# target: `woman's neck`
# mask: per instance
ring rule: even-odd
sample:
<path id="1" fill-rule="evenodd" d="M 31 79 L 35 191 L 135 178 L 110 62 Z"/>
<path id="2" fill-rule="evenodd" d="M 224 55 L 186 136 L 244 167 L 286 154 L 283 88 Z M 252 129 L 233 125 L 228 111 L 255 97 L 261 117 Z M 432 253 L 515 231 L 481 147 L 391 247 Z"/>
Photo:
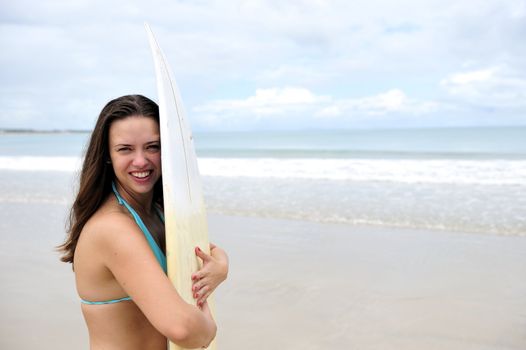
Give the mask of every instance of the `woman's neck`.
<path id="1" fill-rule="evenodd" d="M 133 207 L 136 211 L 141 212 L 147 215 L 150 215 L 153 209 L 153 190 L 147 193 L 141 194 L 135 194 L 128 190 L 127 190 L 116 181 L 116 188 L 121 197 Z"/>

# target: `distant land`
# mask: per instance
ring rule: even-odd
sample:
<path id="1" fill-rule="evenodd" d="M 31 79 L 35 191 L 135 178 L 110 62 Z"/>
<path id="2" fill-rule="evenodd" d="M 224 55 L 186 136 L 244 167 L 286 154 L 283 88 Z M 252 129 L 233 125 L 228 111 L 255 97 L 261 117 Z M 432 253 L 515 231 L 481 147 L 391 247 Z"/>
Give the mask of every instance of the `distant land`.
<path id="1" fill-rule="evenodd" d="M 451 130 L 503 130 L 515 129 L 522 130 L 526 128 L 526 125 L 499 125 L 491 126 L 487 125 L 481 126 L 442 126 L 412 127 L 359 128 L 339 129 L 287 129 L 268 129 L 228 130 L 194 130 L 198 134 L 240 134 L 263 133 L 283 134 L 298 133 L 304 133 L 333 132 L 337 133 L 346 132 L 365 132 L 392 131 L 396 132 L 401 131 L 425 131 L 440 130 L 444 131 Z M 90 133 L 94 130 L 86 129 L 41 129 L 19 128 L 0 128 L 0 135 L 3 134 L 85 134 Z"/>
<path id="2" fill-rule="evenodd" d="M 92 132 L 89 130 L 72 130 L 68 129 L 62 130 L 47 130 L 25 129 L 8 129 L 0 128 L 0 134 L 57 134 L 78 133 L 87 133 Z"/>

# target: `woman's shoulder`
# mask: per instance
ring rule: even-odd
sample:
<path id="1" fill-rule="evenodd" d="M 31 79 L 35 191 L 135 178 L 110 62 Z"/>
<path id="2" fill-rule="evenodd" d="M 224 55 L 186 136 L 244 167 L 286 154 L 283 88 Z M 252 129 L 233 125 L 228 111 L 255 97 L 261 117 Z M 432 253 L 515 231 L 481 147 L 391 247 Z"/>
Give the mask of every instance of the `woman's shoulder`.
<path id="1" fill-rule="evenodd" d="M 138 228 L 131 217 L 125 212 L 120 209 L 118 204 L 113 205 L 106 200 L 103 205 L 91 216 L 84 226 L 81 232 L 78 243 L 75 249 L 75 270 L 80 273 L 88 266 L 94 267 L 103 264 L 113 255 L 117 254 L 120 256 L 122 252 L 133 249 L 130 245 L 130 242 L 139 241 L 143 238 L 140 237 L 141 231 L 137 232 Z"/>
<path id="2" fill-rule="evenodd" d="M 118 239 L 120 236 L 125 235 L 129 236 L 130 232 L 139 230 L 133 219 L 117 202 L 110 199 L 105 202 L 92 216 L 86 223 L 81 234 L 81 238 L 89 239 L 96 241 L 112 239 Z"/>

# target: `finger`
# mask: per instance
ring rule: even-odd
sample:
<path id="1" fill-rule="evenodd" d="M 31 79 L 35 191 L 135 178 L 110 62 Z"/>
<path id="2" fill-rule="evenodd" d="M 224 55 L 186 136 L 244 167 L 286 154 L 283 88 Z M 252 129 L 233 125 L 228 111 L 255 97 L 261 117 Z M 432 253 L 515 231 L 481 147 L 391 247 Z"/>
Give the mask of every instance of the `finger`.
<path id="1" fill-rule="evenodd" d="M 198 305 L 202 305 L 207 299 L 210 295 L 212 293 L 208 292 L 205 295 L 198 297 L 197 302 Z"/>
<path id="2" fill-rule="evenodd" d="M 202 288 L 202 285 L 201 285 L 196 282 L 196 283 L 193 284 L 192 288 L 192 292 L 194 293 L 198 291 Z"/>
<path id="3" fill-rule="evenodd" d="M 209 267 L 207 266 L 206 266 L 201 269 L 197 271 L 192 275 L 192 279 L 193 283 L 196 283 L 201 280 L 205 278 L 207 278 L 211 276 L 211 272 Z"/>
<path id="4" fill-rule="evenodd" d="M 193 284 L 192 289 L 193 292 L 196 292 L 200 290 L 205 286 L 209 284 L 210 282 L 208 278 L 204 278 L 202 279 L 197 281 Z"/>
<path id="5" fill-rule="evenodd" d="M 198 304 L 200 304 L 204 303 L 211 294 L 212 292 L 211 290 L 207 289 L 203 294 L 198 296 L 197 301 Z"/>
<path id="6" fill-rule="evenodd" d="M 192 294 L 193 298 L 196 299 L 197 303 L 199 300 L 202 296 L 198 291 L 194 291 Z"/>
<path id="7" fill-rule="evenodd" d="M 193 283 L 195 283 L 203 278 L 207 276 L 207 273 L 205 269 L 204 268 L 200 270 L 193 273 L 191 278 L 192 278 Z"/>
<path id="8" fill-rule="evenodd" d="M 209 288 L 208 286 L 204 286 L 204 287 L 200 289 L 200 290 L 193 293 L 195 299 L 199 300 L 197 301 L 203 300 L 202 298 L 208 294 L 209 294 Z"/>
<path id="9" fill-rule="evenodd" d="M 200 258 L 204 261 L 202 262 L 208 262 L 211 258 L 211 256 L 207 254 L 198 247 L 196 247 L 195 250 L 195 254 Z"/>

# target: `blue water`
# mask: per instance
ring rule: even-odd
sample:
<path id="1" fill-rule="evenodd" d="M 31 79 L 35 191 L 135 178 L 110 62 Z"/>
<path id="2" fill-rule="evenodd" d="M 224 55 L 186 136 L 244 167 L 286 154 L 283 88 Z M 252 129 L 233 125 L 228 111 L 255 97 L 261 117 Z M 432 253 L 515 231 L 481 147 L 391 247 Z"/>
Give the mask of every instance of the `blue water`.
<path id="1" fill-rule="evenodd" d="M 80 156 L 89 137 L 89 133 L 6 133 L 0 134 L 0 155 L 7 156 L 69 156 L 76 157 Z"/>
<path id="2" fill-rule="evenodd" d="M 424 129 L 385 129 L 381 130 L 297 131 L 262 132 L 256 131 L 244 132 L 204 133 L 195 135 L 197 152 L 202 156 L 222 157 L 226 156 L 275 157 L 325 157 L 348 158 L 360 157 L 389 158 L 424 158 L 428 157 L 441 158 L 526 158 L 526 127 L 496 127 L 494 128 L 446 128 Z"/>
<path id="3" fill-rule="evenodd" d="M 461 158 L 526 159 L 526 127 L 495 127 L 493 128 L 456 128 L 410 129 L 358 130 L 286 131 L 263 131 L 194 133 L 197 155 L 205 157 L 266 157 L 277 158 L 297 157 L 350 158 Z M 32 156 L 77 156 L 81 154 L 89 137 L 89 133 L 14 133 L 0 134 L 0 155 L 13 156 L 25 155 Z"/>
<path id="4" fill-rule="evenodd" d="M 195 133 L 194 137 L 204 184 L 206 203 L 210 211 L 227 214 L 272 217 L 330 222 L 511 235 L 526 235 L 526 127 L 501 127 L 497 128 L 453 128 L 431 129 L 252 132 Z M 14 174 L 3 178 L 0 190 L 0 203 L 38 202 L 42 203 L 67 202 L 71 200 L 71 185 L 81 163 L 82 152 L 89 137 L 89 133 L 0 134 L 0 170 Z M 50 175 L 58 189 L 64 175 L 57 176 L 57 171 L 72 179 L 64 184 L 65 192 L 38 194 L 39 184 L 51 183 Z M 29 194 L 23 188 L 33 188 Z"/>

